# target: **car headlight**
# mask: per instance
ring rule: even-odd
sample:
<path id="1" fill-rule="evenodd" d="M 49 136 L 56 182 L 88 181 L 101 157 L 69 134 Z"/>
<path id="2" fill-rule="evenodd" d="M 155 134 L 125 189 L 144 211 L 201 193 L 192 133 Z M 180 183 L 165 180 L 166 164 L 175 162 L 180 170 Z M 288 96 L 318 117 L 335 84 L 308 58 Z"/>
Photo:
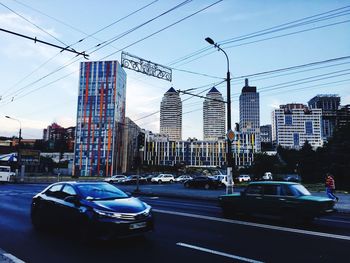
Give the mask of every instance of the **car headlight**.
<path id="1" fill-rule="evenodd" d="M 152 207 L 145 203 L 144 204 L 146 207 L 146 209 L 141 213 L 145 216 L 149 216 L 149 215 L 151 212 Z"/>
<path id="2" fill-rule="evenodd" d="M 97 209 L 94 209 L 94 212 L 100 216 L 108 217 L 113 218 L 118 218 L 118 219 L 122 218 L 122 214 L 114 212 L 101 210 Z"/>

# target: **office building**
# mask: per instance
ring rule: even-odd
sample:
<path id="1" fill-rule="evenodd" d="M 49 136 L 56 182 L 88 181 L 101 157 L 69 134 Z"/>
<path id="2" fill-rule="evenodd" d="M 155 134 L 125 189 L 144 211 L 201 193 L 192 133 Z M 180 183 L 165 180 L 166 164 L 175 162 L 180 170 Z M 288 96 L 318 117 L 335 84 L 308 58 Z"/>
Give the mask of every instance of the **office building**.
<path id="1" fill-rule="evenodd" d="M 210 140 L 216 140 L 225 138 L 225 104 L 223 100 L 222 94 L 214 87 L 206 94 L 206 98 L 203 104 L 203 141 Z"/>
<path id="2" fill-rule="evenodd" d="M 96 175 L 107 176 L 113 175 L 117 170 L 121 170 L 120 166 L 122 158 L 122 133 L 125 122 L 125 103 L 126 81 L 126 73 L 122 68 L 118 61 L 97 61 L 95 62 L 84 62 L 80 64 L 80 74 L 78 98 L 76 134 L 76 139 L 74 159 L 74 174 L 77 176 L 92 176 Z"/>
<path id="3" fill-rule="evenodd" d="M 253 134 L 254 144 L 258 153 L 261 149 L 260 136 L 260 112 L 259 93 L 255 90 L 258 90 L 253 86 L 249 86 L 248 79 L 245 79 L 245 85 L 242 89 L 241 94 L 239 98 L 239 110 L 240 124 L 239 122 L 240 132 Z"/>
<path id="4" fill-rule="evenodd" d="M 308 102 L 309 109 L 322 109 L 322 120 L 321 124 L 322 128 L 322 136 L 324 141 L 326 141 L 333 136 L 333 131 L 336 125 L 337 111 L 339 109 L 340 105 L 340 97 L 336 95 L 318 95 L 314 97 Z"/>
<path id="5" fill-rule="evenodd" d="M 275 143 L 283 147 L 294 149 L 301 149 L 307 140 L 313 148 L 322 147 L 323 145 L 321 127 L 322 113 L 322 109 L 309 109 L 305 104 L 293 104 L 280 105 L 280 109 L 275 109 L 272 114 L 272 138 Z"/>
<path id="6" fill-rule="evenodd" d="M 180 96 L 175 90 L 174 88 L 170 88 L 164 95 L 160 107 L 160 133 L 169 136 L 170 140 L 177 141 L 182 139 L 182 104 Z"/>
<path id="7" fill-rule="evenodd" d="M 260 134 L 261 142 L 266 143 L 272 143 L 272 126 L 270 125 L 264 125 L 260 127 Z"/>

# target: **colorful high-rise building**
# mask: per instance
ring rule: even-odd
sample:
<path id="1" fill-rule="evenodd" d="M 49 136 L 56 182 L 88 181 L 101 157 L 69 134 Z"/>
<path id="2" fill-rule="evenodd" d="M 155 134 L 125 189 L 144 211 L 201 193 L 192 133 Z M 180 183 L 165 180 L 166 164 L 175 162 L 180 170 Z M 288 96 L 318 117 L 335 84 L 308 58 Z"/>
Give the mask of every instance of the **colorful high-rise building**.
<path id="1" fill-rule="evenodd" d="M 121 166 L 122 154 L 122 133 L 125 120 L 126 75 L 118 61 L 97 61 L 93 62 L 81 62 L 80 67 L 76 131 L 76 137 L 74 165 L 74 175 L 79 176 L 93 176 L 97 175 L 104 176 L 111 176 Z"/>

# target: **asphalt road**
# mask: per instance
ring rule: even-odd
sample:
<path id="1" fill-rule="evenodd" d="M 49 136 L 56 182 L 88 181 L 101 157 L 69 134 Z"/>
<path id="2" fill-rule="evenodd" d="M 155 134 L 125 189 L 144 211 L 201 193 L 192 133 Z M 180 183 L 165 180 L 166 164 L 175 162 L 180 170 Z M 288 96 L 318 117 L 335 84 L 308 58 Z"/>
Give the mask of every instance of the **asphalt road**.
<path id="1" fill-rule="evenodd" d="M 127 239 L 111 242 L 101 242 L 89 244 L 80 243 L 73 233 L 50 232 L 39 234 L 33 230 L 29 219 L 31 197 L 45 187 L 45 185 L 0 185 L 0 248 L 26 262 L 66 262 L 114 262 L 118 261 L 133 262 L 344 262 L 348 256 L 348 249 L 350 245 L 350 216 L 340 214 L 318 220 L 311 226 L 302 226 L 297 229 L 286 226 L 275 220 L 267 219 L 239 219 L 231 220 L 222 218 L 221 213 L 215 202 L 153 197 L 140 197 L 145 201 L 153 206 L 156 222 L 156 230 L 142 238 Z"/>

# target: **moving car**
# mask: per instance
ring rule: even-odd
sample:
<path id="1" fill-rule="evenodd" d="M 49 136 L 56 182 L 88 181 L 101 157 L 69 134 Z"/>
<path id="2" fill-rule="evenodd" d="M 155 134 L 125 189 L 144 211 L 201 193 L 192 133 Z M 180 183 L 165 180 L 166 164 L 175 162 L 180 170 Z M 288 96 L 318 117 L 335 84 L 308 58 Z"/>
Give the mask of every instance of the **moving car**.
<path id="1" fill-rule="evenodd" d="M 175 182 L 182 183 L 188 180 L 192 179 L 192 177 L 188 175 L 182 175 L 180 176 L 176 178 L 175 177 Z"/>
<path id="2" fill-rule="evenodd" d="M 210 189 L 216 189 L 223 186 L 223 185 L 220 181 L 212 179 L 208 177 L 204 176 L 201 176 L 185 181 L 184 186 L 187 188 L 203 188 L 207 190 Z"/>
<path id="3" fill-rule="evenodd" d="M 50 185 L 44 190 L 33 197 L 31 207 L 31 219 L 34 227 L 39 230 L 45 228 L 58 228 L 60 227 L 76 229 L 83 239 L 111 239 L 118 237 L 143 234 L 153 229 L 153 219 L 150 206 L 136 198 L 130 196 L 125 193 L 113 185 L 106 182 L 61 182 Z"/>
<path id="4" fill-rule="evenodd" d="M 159 175 L 152 178 L 151 181 L 152 183 L 156 183 L 160 184 L 165 183 L 173 183 L 175 180 L 174 176 L 171 174 L 159 174 Z"/>
<path id="5" fill-rule="evenodd" d="M 328 198 L 316 196 L 312 196 L 310 192 L 301 184 L 292 182 L 264 181 L 252 182 L 240 193 L 235 193 L 227 195 L 223 195 L 219 197 L 219 202 L 224 214 L 228 216 L 238 213 L 242 213 L 250 215 L 266 215 L 278 217 L 289 223 L 310 222 L 316 217 L 317 217 L 334 212 L 334 201 Z"/>
<path id="6" fill-rule="evenodd" d="M 104 181 L 112 183 L 119 183 L 123 181 L 128 177 L 124 175 L 113 175 L 113 176 L 105 178 Z"/>
<path id="7" fill-rule="evenodd" d="M 126 176 L 128 177 L 119 183 L 124 184 L 137 184 L 137 180 L 139 183 L 140 184 L 145 184 L 147 183 L 147 179 L 141 176 L 142 175 L 137 176 L 139 175 L 129 175 L 131 176 Z"/>
<path id="8" fill-rule="evenodd" d="M 244 175 L 240 175 L 237 177 L 237 181 L 240 182 L 250 182 L 251 181 L 251 177 L 248 175 L 246 175 L 242 174 Z"/>
<path id="9" fill-rule="evenodd" d="M 265 172 L 263 176 L 262 175 L 262 180 L 273 180 L 273 177 L 271 172 Z"/>
<path id="10" fill-rule="evenodd" d="M 13 172 L 11 172 L 11 170 L 10 166 L 0 166 L 0 182 L 9 182 L 11 178 L 11 176 L 15 176 L 15 173 Z"/>

